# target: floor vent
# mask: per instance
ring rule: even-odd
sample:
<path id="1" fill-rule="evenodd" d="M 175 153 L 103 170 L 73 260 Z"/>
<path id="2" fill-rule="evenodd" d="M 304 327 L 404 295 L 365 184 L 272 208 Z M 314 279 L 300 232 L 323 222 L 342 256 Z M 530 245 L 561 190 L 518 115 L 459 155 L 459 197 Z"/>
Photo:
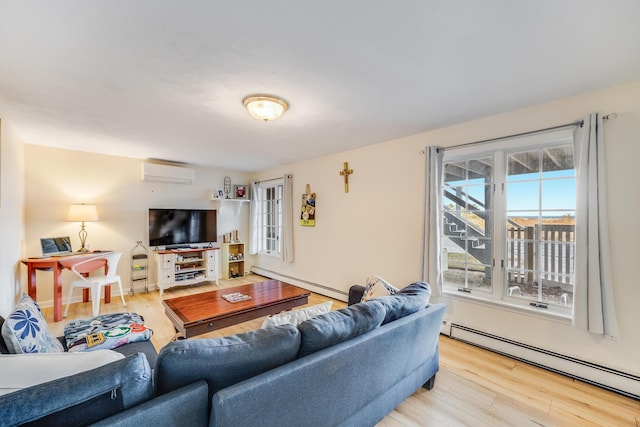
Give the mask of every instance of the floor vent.
<path id="1" fill-rule="evenodd" d="M 640 399 L 640 377 L 627 373 L 536 347 L 480 331 L 454 323 L 450 329 L 450 337 L 537 366 L 589 383 L 605 388 L 636 399 Z"/>

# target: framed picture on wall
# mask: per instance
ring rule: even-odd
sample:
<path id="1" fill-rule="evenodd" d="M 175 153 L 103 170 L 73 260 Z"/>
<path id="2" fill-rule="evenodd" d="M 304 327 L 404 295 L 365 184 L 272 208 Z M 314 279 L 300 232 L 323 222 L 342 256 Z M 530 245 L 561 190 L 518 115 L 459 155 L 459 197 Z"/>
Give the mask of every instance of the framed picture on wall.
<path id="1" fill-rule="evenodd" d="M 248 186 L 246 185 L 234 185 L 234 197 L 237 199 L 247 199 L 248 197 Z"/>

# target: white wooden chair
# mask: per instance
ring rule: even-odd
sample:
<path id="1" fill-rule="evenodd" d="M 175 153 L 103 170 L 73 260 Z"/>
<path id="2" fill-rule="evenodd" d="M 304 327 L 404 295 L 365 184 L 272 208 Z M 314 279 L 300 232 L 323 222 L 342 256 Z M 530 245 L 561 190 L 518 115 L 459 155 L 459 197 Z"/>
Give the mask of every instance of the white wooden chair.
<path id="1" fill-rule="evenodd" d="M 68 301 L 64 313 L 65 318 L 67 315 L 73 292 L 77 288 L 90 288 L 93 317 L 98 316 L 101 296 L 101 289 L 105 286 L 114 283 L 118 284 L 123 306 L 126 306 L 122 284 L 120 276 L 116 274 L 118 263 L 123 253 L 108 253 L 94 257 L 90 257 L 75 264 L 70 270 L 80 278 L 69 283 Z M 105 269 L 107 274 L 99 275 L 90 275 L 85 277 L 88 271 L 93 271 L 89 265 L 97 266 L 101 265 L 100 261 L 106 261 Z"/>

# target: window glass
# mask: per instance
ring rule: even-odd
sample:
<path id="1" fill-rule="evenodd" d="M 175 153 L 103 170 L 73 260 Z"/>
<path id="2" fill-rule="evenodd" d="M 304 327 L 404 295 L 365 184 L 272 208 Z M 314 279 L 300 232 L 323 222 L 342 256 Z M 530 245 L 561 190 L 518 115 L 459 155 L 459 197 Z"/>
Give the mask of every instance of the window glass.
<path id="1" fill-rule="evenodd" d="M 444 177 L 442 222 L 443 226 L 442 244 L 443 250 L 443 274 L 444 282 L 447 286 L 465 291 L 472 289 L 484 292 L 492 292 L 492 231 L 493 224 L 491 220 L 493 187 L 492 180 L 493 159 L 489 157 L 467 159 L 462 162 L 445 162 L 443 166 Z"/>
<path id="2" fill-rule="evenodd" d="M 536 149 L 521 153 L 509 154 L 508 159 L 509 168 L 507 199 L 507 263 L 505 271 L 506 291 L 507 296 L 553 305 L 571 306 L 573 298 L 573 271 L 576 189 L 575 171 L 573 167 L 573 150 L 571 144 L 557 147 Z M 526 175 L 529 181 L 516 182 Z"/>
<path id="3" fill-rule="evenodd" d="M 257 196 L 257 211 L 258 249 L 259 253 L 274 255 L 279 255 L 281 251 L 281 244 L 282 212 L 283 180 L 277 179 L 258 184 Z"/>

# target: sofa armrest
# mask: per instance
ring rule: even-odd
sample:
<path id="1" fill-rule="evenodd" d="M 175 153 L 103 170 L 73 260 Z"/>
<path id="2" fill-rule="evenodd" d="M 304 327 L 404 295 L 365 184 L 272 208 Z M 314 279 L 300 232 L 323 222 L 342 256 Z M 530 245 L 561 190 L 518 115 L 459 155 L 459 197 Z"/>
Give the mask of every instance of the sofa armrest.
<path id="1" fill-rule="evenodd" d="M 96 427 L 115 426 L 127 427 L 135 425 L 140 426 L 158 426 L 171 425 L 176 426 L 180 425 L 193 427 L 207 426 L 209 421 L 208 396 L 207 382 L 201 380 L 160 396 L 91 425 Z"/>
<path id="2" fill-rule="evenodd" d="M 123 346 L 117 347 L 112 350 L 124 355 L 126 357 L 138 353 L 144 353 L 150 366 L 153 368 L 155 366 L 158 354 L 150 340 L 145 341 L 139 341 L 127 344 Z M 68 351 L 65 336 L 61 336 L 56 338 L 62 345 L 66 353 Z M 9 353 L 8 348 L 5 352 L 2 348 L 6 348 L 6 346 L 0 334 L 0 352 L 5 353 Z M 0 327 L 4 320 L 0 316 Z"/>
<path id="3" fill-rule="evenodd" d="M 94 369 L 26 388 L 0 396 L 0 419 L 3 425 L 16 425 L 32 422 L 43 425 L 85 425 L 109 416 L 136 405 L 152 397 L 153 389 L 151 369 L 144 355 L 139 353 Z"/>
<path id="4" fill-rule="evenodd" d="M 125 357 L 139 353 L 143 353 L 146 357 L 147 361 L 152 369 L 154 368 L 158 357 L 158 353 L 150 340 L 145 341 L 140 341 L 127 344 L 126 345 L 114 348 L 113 351 L 117 352 L 124 355 Z"/>
<path id="5" fill-rule="evenodd" d="M 364 293 L 365 287 L 361 285 L 354 285 L 350 287 L 349 291 L 348 300 L 348 306 L 361 302 Z"/>

